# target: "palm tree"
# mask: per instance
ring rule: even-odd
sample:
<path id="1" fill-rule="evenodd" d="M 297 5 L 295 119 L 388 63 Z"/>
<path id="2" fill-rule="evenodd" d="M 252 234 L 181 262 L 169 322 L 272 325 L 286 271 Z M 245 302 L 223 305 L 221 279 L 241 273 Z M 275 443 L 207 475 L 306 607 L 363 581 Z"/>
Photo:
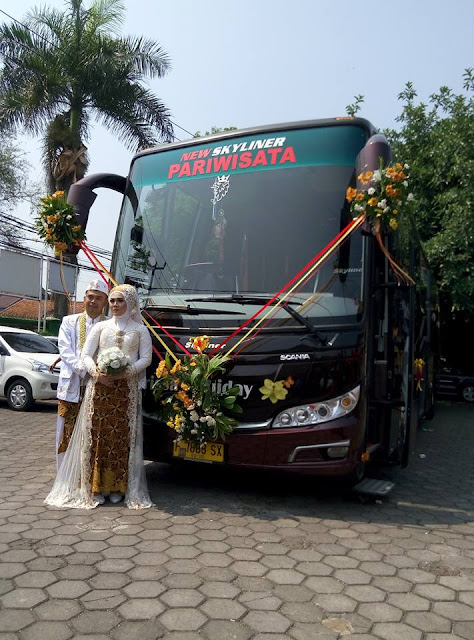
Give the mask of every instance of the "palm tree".
<path id="1" fill-rule="evenodd" d="M 156 41 L 147 39 L 118 36 L 126 11 L 121 0 L 94 0 L 87 10 L 83 0 L 66 0 L 65 11 L 47 8 L 34 8 L 23 22 L 24 26 L 15 24 L 0 24 L 0 56 L 4 64 L 0 76 L 0 130 L 15 131 L 21 128 L 35 135 L 42 135 L 44 142 L 44 159 L 49 189 L 68 189 L 72 183 L 84 176 L 88 165 L 86 145 L 91 118 L 103 124 L 133 150 L 152 145 L 159 139 L 167 141 L 173 139 L 173 130 L 168 109 L 151 91 L 143 86 L 143 79 L 162 77 L 170 68 L 169 58 Z"/>

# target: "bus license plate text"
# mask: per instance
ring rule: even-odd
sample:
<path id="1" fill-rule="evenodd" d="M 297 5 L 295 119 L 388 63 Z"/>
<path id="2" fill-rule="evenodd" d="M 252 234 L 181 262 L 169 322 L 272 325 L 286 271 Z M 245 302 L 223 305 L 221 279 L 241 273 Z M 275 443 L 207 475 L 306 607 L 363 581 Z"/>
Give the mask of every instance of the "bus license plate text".
<path id="1" fill-rule="evenodd" d="M 224 462 L 224 445 L 220 443 L 207 442 L 198 444 L 187 441 L 173 442 L 173 456 L 189 460 L 198 460 L 208 462 Z"/>

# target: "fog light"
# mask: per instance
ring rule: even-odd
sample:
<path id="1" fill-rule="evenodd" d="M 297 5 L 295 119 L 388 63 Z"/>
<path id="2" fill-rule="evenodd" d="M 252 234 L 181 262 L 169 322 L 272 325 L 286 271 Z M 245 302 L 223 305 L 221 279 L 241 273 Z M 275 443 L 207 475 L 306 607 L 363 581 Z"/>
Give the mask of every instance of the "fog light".
<path id="1" fill-rule="evenodd" d="M 327 454 L 329 458 L 342 458 L 346 456 L 349 450 L 349 447 L 345 446 L 343 447 L 329 447 L 327 450 Z"/>

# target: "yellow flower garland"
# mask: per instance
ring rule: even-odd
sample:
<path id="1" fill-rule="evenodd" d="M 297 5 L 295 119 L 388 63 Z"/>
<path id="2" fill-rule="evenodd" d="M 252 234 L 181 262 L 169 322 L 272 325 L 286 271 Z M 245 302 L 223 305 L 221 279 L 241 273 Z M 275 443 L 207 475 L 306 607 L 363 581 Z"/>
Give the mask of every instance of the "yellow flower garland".
<path id="1" fill-rule="evenodd" d="M 80 351 L 82 351 L 86 338 L 86 324 L 87 316 L 86 311 L 83 311 L 80 317 L 79 322 L 79 343 Z M 102 312 L 100 317 L 100 321 L 104 321 L 105 317 L 104 313 Z"/>

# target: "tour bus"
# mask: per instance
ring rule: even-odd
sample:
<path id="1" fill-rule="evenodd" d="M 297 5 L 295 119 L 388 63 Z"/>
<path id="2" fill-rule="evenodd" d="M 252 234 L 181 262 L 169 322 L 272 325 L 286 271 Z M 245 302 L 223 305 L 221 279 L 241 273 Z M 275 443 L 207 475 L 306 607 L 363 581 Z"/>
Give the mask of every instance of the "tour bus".
<path id="1" fill-rule="evenodd" d="M 386 247 L 416 282 L 415 286 L 399 283 L 367 224 L 356 230 L 285 303 L 276 307 L 275 295 L 352 220 L 345 190 L 356 185 L 359 171 L 378 168 L 379 158 L 390 160 L 390 149 L 384 137 L 365 119 L 345 117 L 236 130 L 144 150 L 133 158 L 128 177 L 106 174 L 90 175 L 72 186 L 69 197 L 84 226 L 95 195 L 92 189 L 105 186 L 124 194 L 116 235 L 111 271 L 117 281 L 137 285 L 144 309 L 179 343 L 190 350 L 190 337 L 209 335 L 211 352 L 270 301 L 275 311 L 235 353 L 226 373 L 213 380 L 217 392 L 237 385 L 242 412 L 238 425 L 221 446 L 204 445 L 197 451 L 174 447 L 175 432 L 159 420 L 151 388 L 158 359 L 150 366 L 144 402 L 144 455 L 149 460 L 171 461 L 176 457 L 244 468 L 257 468 L 361 479 L 368 459 L 406 465 L 412 452 L 418 421 L 433 410 L 433 367 L 430 347 L 434 313 L 431 274 L 414 231 L 402 239 L 396 232 L 383 237 Z M 266 381 L 292 380 L 285 398 L 274 403 L 264 398 L 260 389 Z M 177 357 L 183 354 L 162 330 L 156 329 Z M 222 349 L 223 353 L 241 338 L 239 332 Z M 424 362 L 416 371 L 414 361 Z"/>

